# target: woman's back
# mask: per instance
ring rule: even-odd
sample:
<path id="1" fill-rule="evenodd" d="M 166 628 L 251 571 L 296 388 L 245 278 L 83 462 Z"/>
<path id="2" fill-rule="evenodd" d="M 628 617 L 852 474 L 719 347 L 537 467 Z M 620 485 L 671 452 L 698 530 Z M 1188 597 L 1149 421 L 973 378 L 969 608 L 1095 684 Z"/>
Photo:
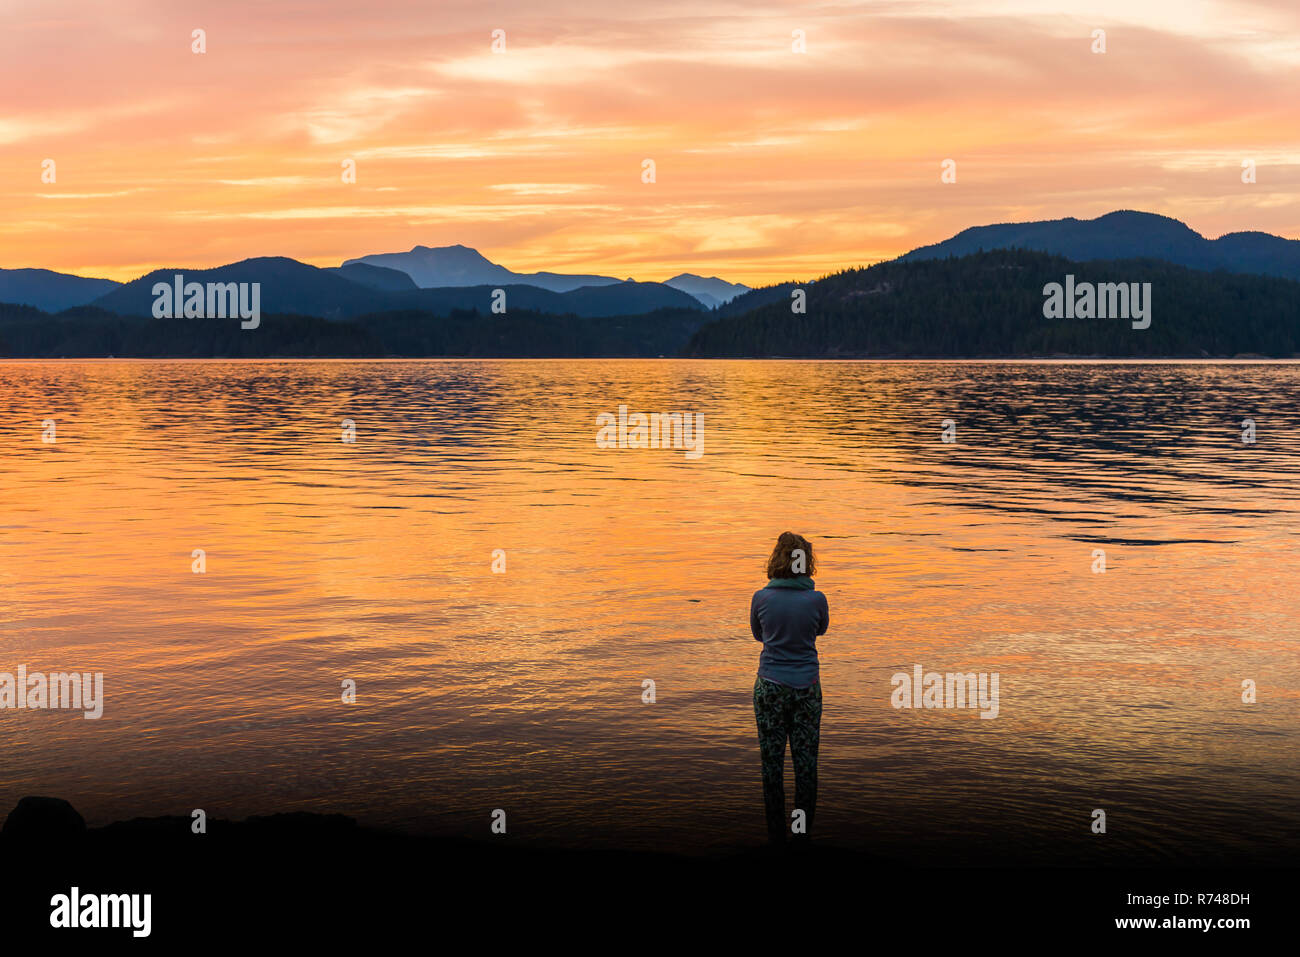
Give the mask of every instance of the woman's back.
<path id="1" fill-rule="evenodd" d="M 826 632 L 829 622 L 828 604 L 825 595 L 815 589 L 813 580 L 805 575 L 792 578 L 775 578 L 766 587 L 754 593 L 751 604 L 751 630 L 755 639 L 763 642 L 758 676 L 794 688 L 808 688 L 819 680 L 819 661 L 816 646 L 816 637 Z"/>

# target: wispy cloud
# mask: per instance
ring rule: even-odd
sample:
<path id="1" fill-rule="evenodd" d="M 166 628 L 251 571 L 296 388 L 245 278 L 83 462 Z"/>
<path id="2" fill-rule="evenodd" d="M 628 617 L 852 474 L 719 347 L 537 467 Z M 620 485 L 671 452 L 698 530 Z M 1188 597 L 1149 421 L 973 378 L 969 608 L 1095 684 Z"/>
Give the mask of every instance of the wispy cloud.
<path id="1" fill-rule="evenodd" d="M 1300 137 L 1293 117 L 1300 80 L 1300 9 L 1290 0 L 1063 0 L 1046 13 L 1039 0 L 940 0 L 837 4 L 816 0 L 663 0 L 647 7 L 578 0 L 449 0 L 436 6 L 397 0 L 369 7 L 339 0 L 299 4 L 128 0 L 109 8 L 89 0 L 11 0 L 4 9 L 0 84 L 23 93 L 0 104 L 0 196 L 10 228 L 0 234 L 0 264 L 37 261 L 54 269 L 90 262 L 117 279 L 147 263 L 208 265 L 276 252 L 324 265 L 378 250 L 460 242 L 489 248 L 509 266 L 657 276 L 688 270 L 754 283 L 886 258 L 972 225 L 1013 219 L 1095 215 L 1133 205 L 1187 219 L 1206 235 L 1251 227 L 1300 236 Z M 1260 166 L 1256 184 L 1242 184 L 1239 163 L 1250 157 Z M 207 54 L 191 53 L 191 30 L 207 29 Z M 943 159 L 957 162 L 957 183 L 939 182 Z M 41 161 L 56 160 L 57 181 L 42 182 Z M 492 30 L 506 30 L 506 52 L 492 53 Z M 1095 29 L 1106 30 L 1107 53 L 1092 53 Z M 340 176 L 344 160 L 355 161 L 356 183 Z M 641 178 L 645 159 L 655 161 L 655 182 Z"/>

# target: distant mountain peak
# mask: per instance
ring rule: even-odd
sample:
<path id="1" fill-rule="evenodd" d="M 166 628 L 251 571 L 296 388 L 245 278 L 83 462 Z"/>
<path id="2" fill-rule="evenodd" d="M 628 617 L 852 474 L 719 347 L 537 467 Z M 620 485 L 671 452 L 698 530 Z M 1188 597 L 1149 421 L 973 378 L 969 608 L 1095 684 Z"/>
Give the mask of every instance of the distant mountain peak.
<path id="1" fill-rule="evenodd" d="M 704 277 L 696 274 L 683 272 L 665 281 L 665 284 L 690 294 L 711 308 L 727 303 L 750 290 L 748 286 L 736 283 L 730 283 L 717 277 Z"/>
<path id="2" fill-rule="evenodd" d="M 677 280 L 695 280 L 715 282 L 725 282 L 717 276 L 709 277 L 705 277 L 698 274 L 683 272 L 665 281 L 670 282 Z"/>
<path id="3" fill-rule="evenodd" d="M 622 279 L 608 276 L 551 272 L 518 273 L 492 261 L 473 248 L 459 243 L 440 247 L 415 246 L 409 252 L 374 254 L 344 261 L 343 268 L 360 264 L 399 270 L 408 274 L 420 288 L 460 287 L 493 284 L 523 284 L 563 294 L 586 286 L 600 286 L 638 282 L 633 276 Z M 716 277 L 705 278 L 689 273 L 683 273 L 662 284 L 685 293 L 710 309 L 724 303 L 749 290 L 746 286 L 726 282 Z"/>

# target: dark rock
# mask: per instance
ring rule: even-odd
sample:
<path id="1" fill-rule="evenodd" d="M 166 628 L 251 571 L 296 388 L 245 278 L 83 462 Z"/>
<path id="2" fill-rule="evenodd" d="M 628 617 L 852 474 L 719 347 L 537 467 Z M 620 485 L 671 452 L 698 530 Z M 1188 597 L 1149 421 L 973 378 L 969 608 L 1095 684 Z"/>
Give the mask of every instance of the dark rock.
<path id="1" fill-rule="evenodd" d="M 69 802 L 63 799 L 39 796 L 28 796 L 22 798 L 8 816 L 0 833 L 6 840 L 37 841 L 60 841 L 71 840 L 84 836 L 86 832 L 85 821 Z"/>

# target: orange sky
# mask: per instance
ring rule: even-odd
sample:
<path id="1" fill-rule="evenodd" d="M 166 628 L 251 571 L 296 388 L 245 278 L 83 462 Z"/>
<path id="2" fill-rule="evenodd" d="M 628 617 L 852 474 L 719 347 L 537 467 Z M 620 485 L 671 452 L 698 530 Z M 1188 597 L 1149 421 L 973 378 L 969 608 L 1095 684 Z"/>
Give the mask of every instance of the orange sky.
<path id="1" fill-rule="evenodd" d="M 158 267 L 215 265 L 258 255 L 285 255 L 322 266 L 369 253 L 462 243 L 517 271 L 549 269 L 661 280 L 685 270 L 753 284 L 800 278 L 888 258 L 975 224 L 1140 209 L 1176 216 L 1207 236 L 1252 228 L 1300 238 L 1300 3 L 1290 0 L 1053 3 L 1018 0 L 858 3 L 542 0 L 375 0 L 369 4 L 339 0 L 0 0 L 0 190 L 4 210 L 0 267 L 36 266 L 126 280 Z M 1241 160 L 1257 161 L 1258 183 L 1241 183 Z M 940 183 L 940 163 L 956 160 L 957 183 Z M 207 53 L 190 52 L 195 28 L 207 32 Z M 1107 30 L 1105 55 L 1090 52 L 1096 28 Z M 640 182 L 645 158 L 656 161 L 657 183 Z M 341 163 L 356 161 L 357 183 L 342 183 Z M 492 30 L 505 30 L 506 52 L 491 52 Z M 805 31 L 807 53 L 791 52 L 793 30 Z M 45 159 L 55 160 L 56 183 L 40 181 Z"/>

